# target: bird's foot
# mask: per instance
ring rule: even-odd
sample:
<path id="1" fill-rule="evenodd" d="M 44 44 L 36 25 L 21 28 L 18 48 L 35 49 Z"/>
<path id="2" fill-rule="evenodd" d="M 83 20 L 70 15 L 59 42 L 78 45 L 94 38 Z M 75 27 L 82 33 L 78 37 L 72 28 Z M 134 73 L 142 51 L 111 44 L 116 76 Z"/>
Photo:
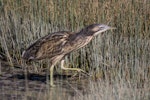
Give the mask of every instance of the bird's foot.
<path id="1" fill-rule="evenodd" d="M 55 87 L 56 85 L 55 86 L 52 82 L 50 85 L 51 87 Z"/>
<path id="2" fill-rule="evenodd" d="M 77 69 L 78 72 L 81 72 L 89 76 L 92 76 L 90 74 L 85 71 L 81 69 Z"/>

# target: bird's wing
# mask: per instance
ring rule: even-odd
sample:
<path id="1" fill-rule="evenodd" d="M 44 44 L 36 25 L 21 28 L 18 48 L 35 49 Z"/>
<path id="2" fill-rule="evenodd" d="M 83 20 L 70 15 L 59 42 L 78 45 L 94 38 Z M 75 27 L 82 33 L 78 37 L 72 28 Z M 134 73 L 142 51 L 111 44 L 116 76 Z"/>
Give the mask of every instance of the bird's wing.
<path id="1" fill-rule="evenodd" d="M 37 41 L 27 48 L 23 54 L 23 58 L 28 59 L 28 60 L 31 59 L 36 59 L 51 58 L 57 55 L 58 55 L 62 54 L 63 50 L 63 45 L 68 41 L 68 37 L 72 34 L 71 32 L 63 31 L 60 32 L 52 33 L 48 35 L 37 40 Z"/>

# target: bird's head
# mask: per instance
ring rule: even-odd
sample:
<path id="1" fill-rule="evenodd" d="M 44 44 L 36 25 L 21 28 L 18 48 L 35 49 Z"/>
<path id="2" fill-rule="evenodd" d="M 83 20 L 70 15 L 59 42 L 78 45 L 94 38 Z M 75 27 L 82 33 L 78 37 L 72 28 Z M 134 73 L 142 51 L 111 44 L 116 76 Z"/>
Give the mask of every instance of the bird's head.
<path id="1" fill-rule="evenodd" d="M 111 27 L 107 25 L 101 24 L 93 24 L 88 26 L 84 29 L 83 30 L 86 35 L 92 36 L 96 36 L 101 33 L 107 31 L 107 30 L 116 29 L 115 27 Z"/>

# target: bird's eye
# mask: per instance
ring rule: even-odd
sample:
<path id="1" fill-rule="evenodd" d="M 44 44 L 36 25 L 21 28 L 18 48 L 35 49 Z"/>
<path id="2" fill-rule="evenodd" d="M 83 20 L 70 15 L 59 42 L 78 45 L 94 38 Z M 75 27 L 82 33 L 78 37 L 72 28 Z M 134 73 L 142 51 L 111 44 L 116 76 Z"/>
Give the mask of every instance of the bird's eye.
<path id="1" fill-rule="evenodd" d="M 105 27 L 100 27 L 99 30 L 103 30 L 104 28 Z"/>

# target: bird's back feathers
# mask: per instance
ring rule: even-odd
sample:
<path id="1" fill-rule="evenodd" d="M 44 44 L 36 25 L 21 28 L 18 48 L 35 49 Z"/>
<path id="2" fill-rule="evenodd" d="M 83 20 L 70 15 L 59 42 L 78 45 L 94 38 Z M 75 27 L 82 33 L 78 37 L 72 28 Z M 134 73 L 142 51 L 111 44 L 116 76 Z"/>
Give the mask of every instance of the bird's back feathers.
<path id="1" fill-rule="evenodd" d="M 50 58 L 54 57 L 54 56 L 62 53 L 63 52 L 62 48 L 68 40 L 68 37 L 74 33 L 66 31 L 60 31 L 62 32 L 57 32 L 49 34 L 39 39 L 31 45 L 23 52 L 22 57 L 27 60 L 33 60 L 47 58 L 47 57 Z"/>

